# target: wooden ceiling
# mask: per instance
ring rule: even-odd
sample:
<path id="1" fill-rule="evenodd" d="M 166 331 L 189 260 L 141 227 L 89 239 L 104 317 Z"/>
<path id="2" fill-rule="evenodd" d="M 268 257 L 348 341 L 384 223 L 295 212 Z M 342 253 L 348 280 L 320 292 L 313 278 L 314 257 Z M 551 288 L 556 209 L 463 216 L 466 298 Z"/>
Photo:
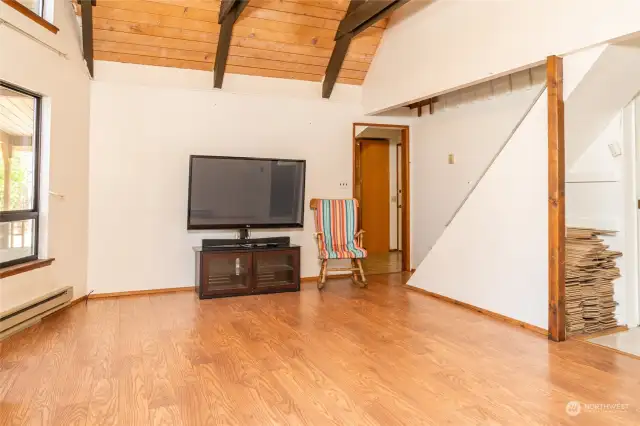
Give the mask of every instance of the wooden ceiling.
<path id="1" fill-rule="evenodd" d="M 98 0 L 93 10 L 94 59 L 102 60 L 212 71 L 220 29 L 218 22 L 220 0 Z M 336 31 L 349 5 L 349 0 L 250 0 L 235 23 L 226 68 L 227 73 L 317 81 L 323 79 L 335 42 Z M 388 21 L 383 19 L 353 38 L 338 77 L 338 82 L 358 85 L 362 84 Z"/>
<path id="2" fill-rule="evenodd" d="M 0 132 L 10 135 L 17 136 L 29 136 L 33 134 L 34 128 L 34 99 L 8 89 L 0 87 Z"/>

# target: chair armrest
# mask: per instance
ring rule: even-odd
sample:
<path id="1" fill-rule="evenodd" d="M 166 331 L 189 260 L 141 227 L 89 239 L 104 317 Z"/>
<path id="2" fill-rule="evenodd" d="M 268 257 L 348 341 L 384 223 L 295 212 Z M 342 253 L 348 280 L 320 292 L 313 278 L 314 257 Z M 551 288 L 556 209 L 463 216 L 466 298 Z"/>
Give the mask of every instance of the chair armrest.
<path id="1" fill-rule="evenodd" d="M 365 231 L 361 229 L 354 235 L 354 239 L 357 239 L 359 245 L 362 246 L 363 244 L 363 235 L 365 232 Z"/>

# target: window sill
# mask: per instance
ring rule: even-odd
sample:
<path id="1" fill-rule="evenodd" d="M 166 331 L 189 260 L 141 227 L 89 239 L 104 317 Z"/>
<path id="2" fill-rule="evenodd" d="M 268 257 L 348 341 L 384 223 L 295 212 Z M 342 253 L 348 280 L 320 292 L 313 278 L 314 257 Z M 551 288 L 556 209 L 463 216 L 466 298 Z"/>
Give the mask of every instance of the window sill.
<path id="1" fill-rule="evenodd" d="M 40 259 L 24 263 L 3 268 L 0 268 L 0 279 L 19 274 L 33 270 L 51 265 L 55 258 L 51 258 L 49 259 Z"/>
<path id="2" fill-rule="evenodd" d="M 0 0 L 1 1 L 36 23 L 40 25 L 51 32 L 57 34 L 59 30 L 56 26 L 46 20 L 23 5 L 15 0 Z"/>

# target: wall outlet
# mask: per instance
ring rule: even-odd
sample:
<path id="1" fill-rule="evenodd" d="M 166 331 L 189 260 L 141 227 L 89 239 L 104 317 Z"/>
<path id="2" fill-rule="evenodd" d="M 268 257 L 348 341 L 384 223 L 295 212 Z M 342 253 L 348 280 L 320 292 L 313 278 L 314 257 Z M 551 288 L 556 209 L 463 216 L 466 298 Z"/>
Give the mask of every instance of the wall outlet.
<path id="1" fill-rule="evenodd" d="M 346 182 L 340 182 L 339 184 L 340 188 L 346 188 L 348 187 L 348 183 Z"/>

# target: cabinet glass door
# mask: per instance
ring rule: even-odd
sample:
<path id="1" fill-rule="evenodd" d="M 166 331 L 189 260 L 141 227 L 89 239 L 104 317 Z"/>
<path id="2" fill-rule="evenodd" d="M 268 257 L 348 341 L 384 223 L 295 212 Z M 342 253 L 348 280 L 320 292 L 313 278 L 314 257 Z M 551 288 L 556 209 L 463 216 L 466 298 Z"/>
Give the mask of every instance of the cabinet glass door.
<path id="1" fill-rule="evenodd" d="M 251 289 L 251 254 L 247 253 L 213 253 L 204 253 L 202 269 L 203 274 L 202 291 L 202 295 L 225 294 L 236 294 L 249 293 Z"/>
<path id="2" fill-rule="evenodd" d="M 267 288 L 297 288 L 298 284 L 297 258 L 299 255 L 299 251 L 289 251 L 283 250 L 281 251 L 276 251 L 260 252 L 254 253 L 254 258 L 255 278 L 256 282 L 255 286 L 258 291 Z"/>

